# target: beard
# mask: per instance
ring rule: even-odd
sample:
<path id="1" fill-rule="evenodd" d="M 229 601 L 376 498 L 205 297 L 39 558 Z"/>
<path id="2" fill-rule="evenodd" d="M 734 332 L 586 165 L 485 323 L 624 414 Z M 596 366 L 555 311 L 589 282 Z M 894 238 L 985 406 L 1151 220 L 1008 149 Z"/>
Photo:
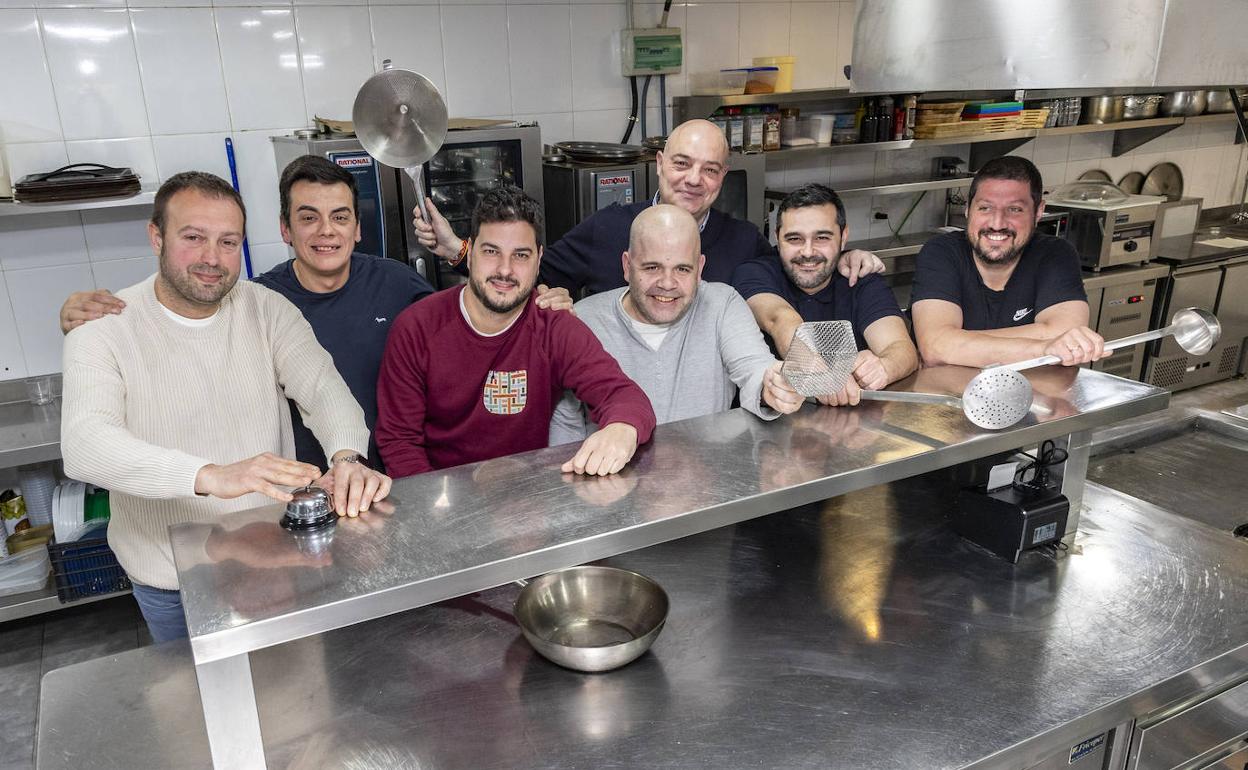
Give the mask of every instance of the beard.
<path id="1" fill-rule="evenodd" d="M 199 263 L 187 267 L 185 271 L 179 273 L 169 264 L 162 246 L 159 262 L 159 269 L 161 277 L 170 288 L 190 304 L 195 305 L 216 306 L 238 281 L 238 273 L 231 276 L 228 270 Z M 218 283 L 205 285 L 198 282 L 192 277 L 192 272 L 201 275 L 214 275 L 223 278 Z"/>
<path id="2" fill-rule="evenodd" d="M 505 281 L 517 286 L 521 285 L 514 279 L 503 278 L 497 274 L 480 281 L 470 276 L 469 281 L 469 288 L 487 309 L 497 314 L 504 315 L 523 305 L 528 300 L 533 288 L 532 284 L 517 293 L 516 297 L 509 302 L 503 303 L 497 302 L 488 295 L 485 284 L 491 280 Z"/>
<path id="3" fill-rule="evenodd" d="M 831 259 L 818 255 L 799 257 L 792 260 L 781 260 L 784 271 L 792 283 L 804 290 L 815 289 L 829 280 L 839 260 L 840 254 L 839 249 L 837 254 Z M 796 268 L 800 266 L 813 266 L 822 265 L 820 269 L 813 274 L 801 273 Z"/>
<path id="4" fill-rule="evenodd" d="M 994 230 L 990 228 L 983 228 L 977 232 L 974 238 L 970 242 L 975 257 L 986 265 L 1004 267 L 1011 265 L 1017 261 L 1030 239 L 1030 235 L 1020 240 L 1017 231 L 1010 229 Z M 1012 245 L 1003 252 L 997 255 L 990 254 L 984 246 L 986 236 L 992 234 L 1007 234 L 1013 238 Z"/>

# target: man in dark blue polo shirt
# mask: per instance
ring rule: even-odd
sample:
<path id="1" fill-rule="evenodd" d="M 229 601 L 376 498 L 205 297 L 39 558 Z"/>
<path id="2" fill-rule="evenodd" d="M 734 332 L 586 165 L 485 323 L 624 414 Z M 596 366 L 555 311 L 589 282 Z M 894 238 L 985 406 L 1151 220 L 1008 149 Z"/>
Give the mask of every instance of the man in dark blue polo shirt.
<path id="1" fill-rule="evenodd" d="M 860 389 L 879 389 L 910 374 L 917 366 L 917 356 L 893 293 L 878 274 L 862 276 L 853 286 L 837 269 L 848 236 L 845 208 L 837 193 L 823 184 L 808 184 L 786 196 L 777 213 L 778 257 L 769 256 L 746 262 L 735 271 L 733 284 L 748 303 L 760 327 L 771 339 L 779 354 L 785 356 L 797 327 L 804 321 L 848 320 L 852 323 L 859 352 L 853 376 L 840 393 L 824 396 L 819 401 L 834 405 L 858 404 Z"/>
<path id="2" fill-rule="evenodd" d="M 775 251 L 754 225 L 713 208 L 728 170 L 729 148 L 721 130 L 707 120 L 694 119 L 677 126 L 668 137 L 663 151 L 656 154 L 659 190 L 653 197 L 624 206 L 615 203 L 582 221 L 544 251 L 540 279 L 553 288 L 565 288 L 575 297 L 615 289 L 627 285 L 620 269 L 621 256 L 628 248 L 631 223 L 641 211 L 660 202 L 675 205 L 689 212 L 700 226 L 701 252 L 706 259 L 702 280 L 729 283 L 738 264 Z M 425 222 L 415 210 L 413 225 L 421 244 L 456 267 L 470 250 L 466 240 L 461 241 L 430 200 L 426 199 L 432 225 Z M 839 268 L 852 284 L 862 275 L 884 271 L 884 264 L 870 252 L 855 250 L 847 253 Z"/>
<path id="3" fill-rule="evenodd" d="M 1068 366 L 1091 362 L 1105 356 L 1102 337 L 1087 327 L 1090 314 L 1076 250 L 1065 240 L 1034 232 L 1043 209 L 1042 182 L 1038 169 L 1023 157 L 1003 156 L 984 164 L 970 185 L 966 232 L 938 235 L 925 243 L 917 258 L 911 307 L 916 338 L 925 365 L 954 364 L 979 367 L 1055 354 Z"/>

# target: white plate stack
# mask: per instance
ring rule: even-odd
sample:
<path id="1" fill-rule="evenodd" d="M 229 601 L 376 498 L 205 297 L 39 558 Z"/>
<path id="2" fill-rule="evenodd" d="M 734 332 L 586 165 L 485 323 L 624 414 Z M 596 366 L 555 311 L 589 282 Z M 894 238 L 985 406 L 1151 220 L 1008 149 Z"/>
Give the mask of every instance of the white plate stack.
<path id="1" fill-rule="evenodd" d="M 67 481 L 57 486 L 53 494 L 52 519 L 56 541 L 60 544 L 77 540 L 85 529 L 84 516 L 86 486 L 83 482 Z"/>
<path id="2" fill-rule="evenodd" d="M 35 464 L 20 466 L 18 470 L 19 483 L 26 505 L 27 513 L 32 526 L 42 526 L 52 523 L 52 498 L 57 485 L 56 476 L 51 463 L 39 463 Z"/>

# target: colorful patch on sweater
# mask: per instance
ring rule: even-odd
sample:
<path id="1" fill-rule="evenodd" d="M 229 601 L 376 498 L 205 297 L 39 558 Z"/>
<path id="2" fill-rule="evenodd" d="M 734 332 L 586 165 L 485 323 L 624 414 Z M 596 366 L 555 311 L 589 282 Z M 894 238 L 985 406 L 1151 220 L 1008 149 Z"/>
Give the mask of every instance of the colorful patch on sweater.
<path id="1" fill-rule="evenodd" d="M 483 390 L 483 404 L 490 413 L 502 415 L 512 415 L 520 413 L 525 407 L 527 400 L 527 370 L 509 372 L 489 371 Z"/>

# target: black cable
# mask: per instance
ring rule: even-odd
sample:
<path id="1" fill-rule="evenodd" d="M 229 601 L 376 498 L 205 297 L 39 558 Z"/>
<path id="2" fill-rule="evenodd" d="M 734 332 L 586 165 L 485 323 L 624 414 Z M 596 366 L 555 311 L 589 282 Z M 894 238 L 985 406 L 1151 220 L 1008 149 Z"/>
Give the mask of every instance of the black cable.
<path id="1" fill-rule="evenodd" d="M 636 76 L 629 76 L 631 87 L 632 105 L 630 114 L 627 120 L 627 128 L 621 140 L 621 144 L 628 144 L 632 134 L 634 126 L 637 122 L 638 104 L 638 94 L 637 89 Z"/>
<path id="2" fill-rule="evenodd" d="M 666 75 L 659 75 L 660 102 L 661 135 L 665 137 L 668 133 L 668 127 L 666 109 Z"/>
<path id="3" fill-rule="evenodd" d="M 1057 447 L 1054 441 L 1050 439 L 1043 442 L 1036 457 L 1026 453 L 1021 453 L 1032 460 L 1016 471 L 1013 483 L 1014 488 L 1030 487 L 1034 489 L 1044 489 L 1049 487 L 1049 468 L 1065 462 L 1069 456 L 1067 450 Z M 1029 471 L 1033 474 L 1030 479 L 1026 479 L 1026 475 Z"/>
<path id="4" fill-rule="evenodd" d="M 648 74 L 645 78 L 643 86 L 641 90 L 639 117 L 640 115 L 641 134 L 640 138 L 643 143 L 647 136 L 647 116 L 646 103 L 648 90 L 653 76 Z"/>

